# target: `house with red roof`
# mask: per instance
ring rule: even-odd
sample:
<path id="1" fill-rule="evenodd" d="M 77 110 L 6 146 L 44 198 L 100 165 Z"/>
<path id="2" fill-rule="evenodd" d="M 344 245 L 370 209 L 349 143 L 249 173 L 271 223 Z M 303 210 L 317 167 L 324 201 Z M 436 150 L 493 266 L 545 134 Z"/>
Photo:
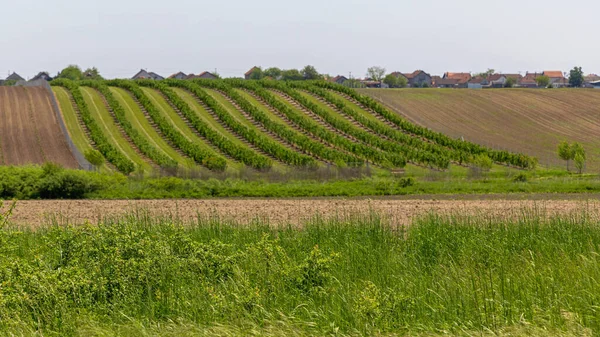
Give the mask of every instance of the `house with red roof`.
<path id="1" fill-rule="evenodd" d="M 545 71 L 541 74 L 550 78 L 550 83 L 551 83 L 553 87 L 565 87 L 569 85 L 568 79 L 566 78 L 565 77 L 561 71 Z"/>
<path id="2" fill-rule="evenodd" d="M 456 82 L 455 87 L 458 88 L 466 88 L 468 87 L 468 83 L 471 79 L 471 74 L 469 73 L 459 73 L 447 72 L 445 73 L 444 74 L 443 79 Z"/>
<path id="3" fill-rule="evenodd" d="M 257 66 L 255 66 L 253 67 L 244 74 L 244 78 L 247 80 L 249 80 L 252 74 L 255 70 L 259 70 L 261 69 Z"/>

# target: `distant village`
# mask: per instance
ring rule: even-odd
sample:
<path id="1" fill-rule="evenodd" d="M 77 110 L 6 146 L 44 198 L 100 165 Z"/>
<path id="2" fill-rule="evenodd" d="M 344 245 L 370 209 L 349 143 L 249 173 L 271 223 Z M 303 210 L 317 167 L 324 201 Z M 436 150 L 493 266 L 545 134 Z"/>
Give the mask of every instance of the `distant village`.
<path id="1" fill-rule="evenodd" d="M 514 87 L 519 88 L 562 88 L 572 86 L 567 73 L 555 70 L 549 70 L 538 72 L 526 72 L 525 75 L 498 73 L 491 71 L 485 73 L 473 74 L 466 72 L 446 72 L 442 76 L 432 75 L 422 70 L 418 70 L 408 73 L 396 71 L 386 74 L 379 72 L 377 78 L 367 76 L 363 78 L 350 78 L 342 75 L 334 76 L 319 74 L 311 67 L 316 74 L 308 78 L 300 70 L 280 70 L 276 68 L 277 72 L 270 73 L 268 68 L 264 73 L 261 67 L 254 66 L 244 74 L 243 78 L 247 80 L 257 79 L 286 80 L 320 79 L 351 87 L 374 88 L 406 87 L 411 88 L 466 88 L 473 89 Z M 134 80 L 143 79 L 157 80 L 172 79 L 188 80 L 193 79 L 220 79 L 218 74 L 205 71 L 198 74 L 187 74 L 183 72 L 178 72 L 166 77 L 160 75 L 154 72 L 141 69 L 130 78 Z M 595 74 L 588 74 L 583 76 L 580 87 L 600 89 L 600 76 Z M 0 79 L 0 85 L 11 85 L 26 80 L 17 73 L 12 73 L 5 80 Z M 48 72 L 40 72 L 28 81 L 42 80 L 49 81 L 53 79 Z M 84 79 L 93 75 L 83 73 Z M 288 71 L 294 72 L 289 76 L 285 76 Z"/>

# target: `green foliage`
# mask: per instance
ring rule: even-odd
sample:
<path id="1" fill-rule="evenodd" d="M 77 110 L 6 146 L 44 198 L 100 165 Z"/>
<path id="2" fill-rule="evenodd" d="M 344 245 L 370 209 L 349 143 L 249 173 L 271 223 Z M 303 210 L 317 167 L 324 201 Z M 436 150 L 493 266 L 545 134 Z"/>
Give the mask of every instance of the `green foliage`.
<path id="1" fill-rule="evenodd" d="M 2 86 L 13 86 L 18 82 L 15 80 L 5 80 L 2 84 Z"/>
<path id="2" fill-rule="evenodd" d="M 85 70 L 82 74 L 82 79 L 85 80 L 103 80 L 103 78 L 100 74 L 98 69 L 96 67 L 92 67 Z"/>
<path id="3" fill-rule="evenodd" d="M 528 181 L 528 177 L 527 175 L 523 173 L 518 173 L 513 179 L 514 182 L 520 182 L 524 183 Z"/>
<path id="4" fill-rule="evenodd" d="M 78 65 L 70 65 L 65 68 L 59 72 L 59 73 L 56 77 L 56 79 L 67 79 L 73 81 L 77 81 L 83 79 L 83 73 L 81 69 Z"/>
<path id="5" fill-rule="evenodd" d="M 378 66 L 372 66 L 367 69 L 366 77 L 373 80 L 374 81 L 381 81 L 385 78 L 386 69 L 382 67 Z"/>
<path id="6" fill-rule="evenodd" d="M 101 153 L 99 151 L 92 149 L 88 149 L 90 150 L 85 151 L 84 155 L 86 160 L 95 167 L 98 168 L 104 164 L 105 160 Z"/>
<path id="7" fill-rule="evenodd" d="M 584 75 L 581 67 L 574 67 L 570 72 L 569 79 L 569 83 L 571 87 L 580 87 L 583 85 L 584 81 Z"/>
<path id="8" fill-rule="evenodd" d="M 506 88 L 512 88 L 516 83 L 517 82 L 515 78 L 513 77 L 507 77 L 504 86 Z"/>
<path id="9" fill-rule="evenodd" d="M 494 74 L 495 74 L 495 70 L 490 68 L 488 68 L 487 71 L 479 73 L 474 74 L 473 77 L 479 77 L 486 78 Z"/>
<path id="10" fill-rule="evenodd" d="M 61 86 L 68 90 L 72 96 L 80 113 L 80 115 L 86 127 L 90 132 L 90 136 L 96 147 L 104 156 L 111 163 L 121 172 L 125 174 L 130 174 L 135 170 L 135 166 L 133 162 L 126 157 L 123 153 L 112 145 L 108 140 L 101 129 L 92 116 L 82 95 L 77 83 L 67 79 L 62 78 L 51 81 L 52 86 Z"/>
<path id="11" fill-rule="evenodd" d="M 558 156 L 563 160 L 567 161 L 567 172 L 569 169 L 569 163 L 571 160 L 575 160 L 576 167 L 579 173 L 581 174 L 584 167 L 585 166 L 586 156 L 585 150 L 581 144 L 577 142 L 570 144 L 566 141 L 562 141 L 558 146 Z"/>
<path id="12" fill-rule="evenodd" d="M 261 67 L 255 67 L 252 72 L 251 72 L 249 77 L 250 77 L 251 80 L 259 80 L 263 78 L 265 76 Z"/>
<path id="13" fill-rule="evenodd" d="M 281 75 L 282 77 L 282 70 L 276 67 L 270 67 L 265 70 L 263 74 L 264 74 L 264 77 L 270 77 L 275 80 L 278 80 Z"/>
<path id="14" fill-rule="evenodd" d="M 308 65 L 303 68 L 301 72 L 304 80 L 316 80 L 324 78 L 319 73 L 314 66 L 310 65 Z"/>
<path id="15" fill-rule="evenodd" d="M 480 169 L 487 172 L 487 171 L 491 170 L 493 162 L 488 156 L 484 155 L 479 155 L 477 156 L 476 156 L 473 162 L 474 165 Z"/>
<path id="16" fill-rule="evenodd" d="M 549 86 L 550 84 L 550 79 L 547 75 L 536 76 L 535 80 L 538 86 L 541 87 L 545 88 Z"/>
<path id="17" fill-rule="evenodd" d="M 391 88 L 403 88 L 407 86 L 407 79 L 403 76 L 396 76 L 392 74 L 387 74 L 389 75 L 386 75 L 383 81 L 386 84 Z"/>
<path id="18" fill-rule="evenodd" d="M 516 327 L 528 327 L 506 335 L 529 335 L 528 330 L 538 326 L 540 335 L 572 335 L 587 336 L 600 329 L 595 306 L 600 300 L 600 250 L 600 224 L 596 218 L 584 213 L 554 219 L 530 209 L 514 220 L 487 216 L 431 215 L 402 228 L 383 219 L 376 213 L 303 222 L 300 229 L 290 226 L 273 227 L 264 222 L 238 224 L 201 218 L 192 223 L 184 223 L 175 217 L 154 217 L 144 210 L 123 217 L 104 220 L 95 225 L 53 226 L 26 232 L 8 226 L 0 230 L 0 318 L 0 335 L 81 336 L 85 335 L 136 336 L 183 335 L 352 336 L 499 335 Z"/>
<path id="19" fill-rule="evenodd" d="M 297 81 L 302 80 L 305 78 L 304 77 L 300 71 L 296 69 L 290 69 L 288 70 L 283 70 L 281 74 L 281 79 L 285 81 Z"/>

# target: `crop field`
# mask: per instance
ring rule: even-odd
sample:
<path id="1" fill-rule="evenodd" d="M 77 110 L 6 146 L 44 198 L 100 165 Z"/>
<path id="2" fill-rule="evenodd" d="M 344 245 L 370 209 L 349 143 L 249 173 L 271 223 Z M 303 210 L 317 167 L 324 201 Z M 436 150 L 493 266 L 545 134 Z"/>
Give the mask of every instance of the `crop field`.
<path id="1" fill-rule="evenodd" d="M 326 83 L 284 83 L 269 81 L 253 82 L 234 80 L 200 80 L 133 81 L 123 80 L 71 82 L 66 79 L 52 82 L 70 133 L 82 153 L 94 147 L 106 158 L 106 167 L 126 174 L 150 172 L 164 169 L 199 168 L 215 172 L 234 172 L 245 170 L 288 172 L 298 169 L 313 169 L 330 166 L 347 167 L 372 167 L 376 169 L 393 170 L 407 166 L 443 171 L 453 166 L 468 166 L 481 156 L 489 157 L 494 163 L 519 169 L 535 167 L 535 159 L 517 152 L 497 151 L 472 143 L 456 140 L 412 124 L 373 101 L 347 88 Z"/>
<path id="2" fill-rule="evenodd" d="M 525 89 L 456 90 L 434 89 L 360 89 L 360 93 L 370 96 L 398 114 L 414 123 L 445 134 L 453 138 L 460 138 L 496 149 L 505 149 L 537 157 L 541 165 L 553 167 L 565 167 L 565 162 L 560 160 L 557 155 L 557 146 L 561 140 L 581 142 L 588 154 L 587 171 L 597 173 L 600 169 L 600 91 L 588 89 L 571 89 L 549 90 Z"/>
<path id="3" fill-rule="evenodd" d="M 52 95 L 46 89 L 39 87 L 9 87 L 1 86 L 0 91 L 0 165 L 13 165 L 42 164 L 46 162 L 54 162 L 68 168 L 78 168 L 78 164 L 68 146 L 65 136 L 60 129 L 57 114 L 51 103 Z"/>

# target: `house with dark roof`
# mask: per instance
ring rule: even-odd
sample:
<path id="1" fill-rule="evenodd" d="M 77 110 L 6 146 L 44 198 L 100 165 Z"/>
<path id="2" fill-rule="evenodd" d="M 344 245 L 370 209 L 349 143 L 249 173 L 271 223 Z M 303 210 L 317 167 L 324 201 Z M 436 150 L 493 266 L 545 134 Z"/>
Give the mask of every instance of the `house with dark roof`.
<path id="1" fill-rule="evenodd" d="M 427 73 L 421 70 L 417 70 L 411 73 L 404 73 L 402 74 L 407 80 L 409 88 L 410 87 L 431 87 L 432 85 L 432 77 Z"/>
<path id="2" fill-rule="evenodd" d="M 43 80 L 48 81 L 52 81 L 53 78 L 50 76 L 48 72 L 40 72 L 29 81 Z"/>
<path id="3" fill-rule="evenodd" d="M 584 87 L 588 87 L 589 88 L 593 87 L 592 83 L 600 81 L 600 76 L 595 74 L 591 74 L 584 76 Z"/>
<path id="4" fill-rule="evenodd" d="M 538 85 L 536 79 L 537 77 L 542 76 L 542 74 L 537 72 L 531 73 L 527 72 L 525 76 L 524 75 L 520 82 L 520 87 L 527 88 L 538 88 Z"/>
<path id="5" fill-rule="evenodd" d="M 133 80 L 143 79 L 160 80 L 164 80 L 164 77 L 161 76 L 153 72 L 149 72 L 143 69 L 142 68 L 139 72 L 132 77 Z"/>
<path id="6" fill-rule="evenodd" d="M 470 79 L 467 87 L 470 89 L 481 89 L 489 86 L 489 83 L 488 78 L 481 76 L 477 76 Z"/>
<path id="7" fill-rule="evenodd" d="M 339 84 L 344 84 L 347 80 L 348 82 L 348 78 L 344 77 L 346 76 L 339 75 L 335 77 L 329 79 L 330 82 L 333 82 Z"/>
<path id="8" fill-rule="evenodd" d="M 218 79 L 220 78 L 216 75 L 207 71 L 205 71 L 197 75 L 192 74 L 188 75 L 186 79 Z"/>
<path id="9" fill-rule="evenodd" d="M 443 79 L 454 81 L 456 81 L 455 87 L 460 88 L 466 88 L 468 87 L 468 83 L 471 79 L 471 74 L 469 73 L 459 73 L 448 72 L 444 73 Z"/>
<path id="10" fill-rule="evenodd" d="M 184 73 L 180 71 L 180 72 L 173 74 L 167 78 L 171 79 L 185 79 L 189 76 Z"/>
<path id="11" fill-rule="evenodd" d="M 459 80 L 458 79 L 438 77 L 433 80 L 433 86 L 437 88 L 458 88 L 458 84 Z"/>
<path id="12" fill-rule="evenodd" d="M 6 78 L 5 81 L 25 81 L 25 79 L 23 78 L 15 72 L 14 72 Z"/>
<path id="13" fill-rule="evenodd" d="M 244 78 L 247 80 L 249 80 L 252 74 L 255 70 L 260 70 L 260 68 L 256 66 L 253 67 L 244 74 Z"/>
<path id="14" fill-rule="evenodd" d="M 593 81 L 589 83 L 590 86 L 596 89 L 600 89 L 600 80 L 596 81 Z"/>

